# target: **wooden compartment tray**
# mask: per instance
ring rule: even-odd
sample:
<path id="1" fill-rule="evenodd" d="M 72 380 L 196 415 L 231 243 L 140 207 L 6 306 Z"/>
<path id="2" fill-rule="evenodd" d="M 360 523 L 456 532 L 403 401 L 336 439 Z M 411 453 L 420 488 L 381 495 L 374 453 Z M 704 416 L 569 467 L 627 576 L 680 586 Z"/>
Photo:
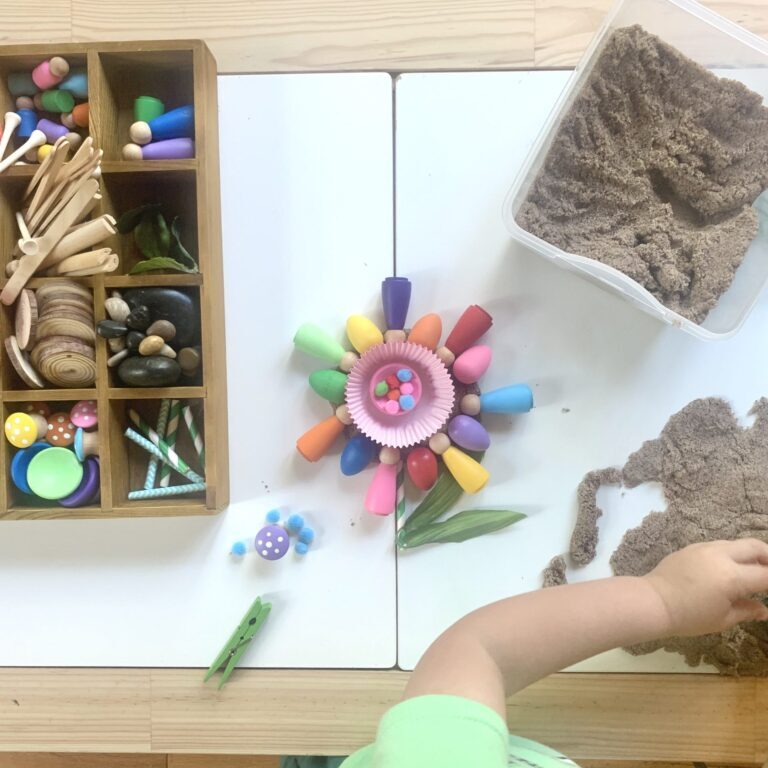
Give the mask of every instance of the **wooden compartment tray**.
<path id="1" fill-rule="evenodd" d="M 7 91 L 7 73 L 31 69 L 40 62 L 58 54 L 73 64 L 87 67 L 89 85 L 90 133 L 95 147 L 103 150 L 100 212 L 117 216 L 145 202 L 163 202 L 182 218 L 182 241 L 199 262 L 199 274 L 165 273 L 127 274 L 140 258 L 131 235 L 117 235 L 105 242 L 121 257 L 118 270 L 108 275 L 76 279 L 93 292 L 95 321 L 105 318 L 104 302 L 113 289 L 152 286 L 179 287 L 199 298 L 202 364 L 200 377 L 181 386 L 165 388 L 130 388 L 121 386 L 107 364 L 108 346 L 99 338 L 96 347 L 97 376 L 93 389 L 29 389 L 18 376 L 3 349 L 0 371 L 4 419 L 18 404 L 34 401 L 61 402 L 63 407 L 85 398 L 98 402 L 101 475 L 101 499 L 98 505 L 71 509 L 35 501 L 18 491 L 10 479 L 10 465 L 15 449 L 5 440 L 0 441 L 0 520 L 191 515 L 221 512 L 229 497 L 226 369 L 219 174 L 216 62 L 203 41 L 153 41 L 135 42 L 51 44 L 0 47 L 0 104 L 3 112 L 15 110 L 14 97 Z M 143 501 L 128 501 L 128 491 L 142 487 L 148 456 L 122 436 L 129 423 L 128 408 L 134 408 L 153 425 L 162 398 L 177 398 L 189 402 L 205 440 L 205 467 L 201 466 L 188 440 L 179 429 L 179 452 L 207 480 L 205 493 Z M 195 158 L 185 160 L 161 161 L 122 161 L 121 148 L 127 142 L 135 97 L 146 94 L 156 96 L 170 108 L 193 102 L 195 109 Z M 14 216 L 35 165 L 17 165 L 0 175 L 0 270 L 3 277 L 18 235 Z M 13 307 L 0 311 L 0 331 L 4 339 L 13 332 Z M 36 288 L 55 278 L 36 277 L 26 287 Z"/>

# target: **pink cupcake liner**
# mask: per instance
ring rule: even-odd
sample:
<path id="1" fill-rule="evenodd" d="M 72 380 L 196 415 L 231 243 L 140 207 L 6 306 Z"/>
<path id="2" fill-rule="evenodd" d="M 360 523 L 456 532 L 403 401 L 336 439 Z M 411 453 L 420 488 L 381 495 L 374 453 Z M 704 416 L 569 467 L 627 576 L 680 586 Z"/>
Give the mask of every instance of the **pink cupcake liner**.
<path id="1" fill-rule="evenodd" d="M 364 434 L 378 444 L 398 448 L 407 448 L 422 442 L 430 437 L 444 426 L 452 412 L 455 399 L 454 383 L 448 370 L 433 352 L 422 346 L 403 342 L 373 346 L 363 355 L 349 374 L 346 390 L 346 401 L 350 415 L 356 427 Z M 391 415 L 379 410 L 371 395 L 372 380 L 383 367 L 395 363 L 411 368 L 421 381 L 421 395 L 416 407 L 404 414 Z"/>

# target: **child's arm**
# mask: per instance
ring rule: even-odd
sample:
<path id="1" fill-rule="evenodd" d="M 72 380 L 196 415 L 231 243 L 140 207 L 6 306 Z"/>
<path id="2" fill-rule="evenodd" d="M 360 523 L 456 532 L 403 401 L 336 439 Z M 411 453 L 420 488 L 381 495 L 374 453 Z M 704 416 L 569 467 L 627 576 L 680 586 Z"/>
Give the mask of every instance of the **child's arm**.
<path id="1" fill-rule="evenodd" d="M 609 649 L 672 636 L 691 636 L 718 632 L 744 621 L 768 620 L 768 607 L 753 598 L 755 594 L 768 591 L 768 544 L 752 539 L 693 545 L 666 558 L 656 569 L 645 577 L 620 577 L 559 587 L 522 595 L 481 608 L 457 622 L 435 641 L 418 664 L 407 687 L 405 699 L 427 694 L 449 694 L 475 700 L 491 707 L 506 719 L 506 697 L 553 672 Z"/>

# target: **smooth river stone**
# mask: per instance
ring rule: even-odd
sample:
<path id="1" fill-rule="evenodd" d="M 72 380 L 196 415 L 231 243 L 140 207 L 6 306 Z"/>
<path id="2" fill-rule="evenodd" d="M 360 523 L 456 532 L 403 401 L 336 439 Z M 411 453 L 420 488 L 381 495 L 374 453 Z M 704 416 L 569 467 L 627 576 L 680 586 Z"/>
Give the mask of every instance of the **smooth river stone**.
<path id="1" fill-rule="evenodd" d="M 123 298 L 132 309 L 142 305 L 148 307 L 153 322 L 160 320 L 166 320 L 173 324 L 177 333 L 170 344 L 177 349 L 190 345 L 196 341 L 199 335 L 199 312 L 196 303 L 190 295 L 174 288 L 155 287 L 128 289 L 123 294 Z"/>
<path id="2" fill-rule="evenodd" d="M 181 374 L 181 368 L 175 359 L 159 356 L 135 357 L 130 357 L 124 360 L 117 369 L 117 375 L 125 385 L 137 387 L 158 387 L 171 386 L 176 383 Z"/>

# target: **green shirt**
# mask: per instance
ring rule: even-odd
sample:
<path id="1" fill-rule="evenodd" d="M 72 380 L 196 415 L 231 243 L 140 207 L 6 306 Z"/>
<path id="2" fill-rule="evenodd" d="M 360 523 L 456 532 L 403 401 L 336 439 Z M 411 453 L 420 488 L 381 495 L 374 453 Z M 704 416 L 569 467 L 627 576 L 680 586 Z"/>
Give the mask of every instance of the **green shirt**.
<path id="1" fill-rule="evenodd" d="M 406 700 L 394 707 L 385 714 L 380 723 L 375 743 L 358 751 L 343 762 L 341 768 L 509 768 L 562 768 L 575 765 L 572 761 L 556 752 L 535 742 L 509 735 L 505 722 L 495 711 L 477 702 L 455 696 L 429 695 Z"/>

